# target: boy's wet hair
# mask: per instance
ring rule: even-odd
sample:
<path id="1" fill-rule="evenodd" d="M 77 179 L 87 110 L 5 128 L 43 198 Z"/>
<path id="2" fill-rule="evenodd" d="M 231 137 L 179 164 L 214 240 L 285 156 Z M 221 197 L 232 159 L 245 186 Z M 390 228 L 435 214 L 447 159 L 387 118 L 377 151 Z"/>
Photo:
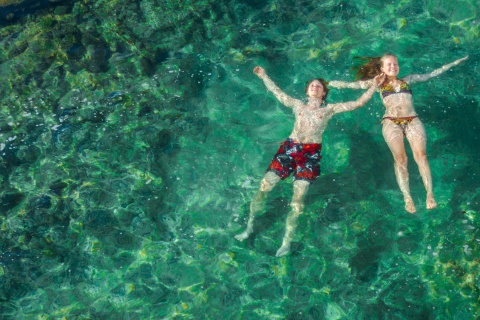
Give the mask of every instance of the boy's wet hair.
<path id="1" fill-rule="evenodd" d="M 308 81 L 305 88 L 305 93 L 308 94 L 308 89 L 311 83 L 316 80 L 320 82 L 322 84 L 324 92 L 325 93 L 323 98 L 323 102 L 326 102 L 326 100 L 329 90 L 328 86 L 328 82 L 322 78 L 316 78 Z"/>

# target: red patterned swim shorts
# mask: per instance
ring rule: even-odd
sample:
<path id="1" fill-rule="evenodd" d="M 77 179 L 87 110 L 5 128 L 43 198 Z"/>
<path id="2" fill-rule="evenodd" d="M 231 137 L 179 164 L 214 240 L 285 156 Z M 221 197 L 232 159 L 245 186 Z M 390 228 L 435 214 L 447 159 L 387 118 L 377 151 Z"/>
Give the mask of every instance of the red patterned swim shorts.
<path id="1" fill-rule="evenodd" d="M 294 180 L 304 180 L 312 182 L 320 175 L 320 165 L 321 155 L 320 155 L 322 144 L 310 143 L 306 144 L 302 143 L 295 143 L 292 139 L 288 139 L 281 144 L 266 172 L 270 171 L 275 172 L 282 180 L 286 178 L 293 172 L 294 174 Z"/>

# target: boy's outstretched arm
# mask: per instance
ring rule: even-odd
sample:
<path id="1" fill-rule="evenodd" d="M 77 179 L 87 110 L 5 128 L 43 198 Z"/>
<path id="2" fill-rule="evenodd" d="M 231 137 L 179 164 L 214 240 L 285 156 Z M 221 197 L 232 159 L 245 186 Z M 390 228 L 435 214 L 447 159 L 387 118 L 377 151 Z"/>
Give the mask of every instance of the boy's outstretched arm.
<path id="1" fill-rule="evenodd" d="M 256 66 L 253 71 L 258 77 L 262 79 L 264 83 L 268 90 L 272 92 L 279 101 L 283 104 L 288 107 L 293 107 L 299 103 L 300 101 L 293 98 L 292 98 L 286 94 L 270 79 L 266 73 L 265 68 L 264 70 L 262 67 Z"/>

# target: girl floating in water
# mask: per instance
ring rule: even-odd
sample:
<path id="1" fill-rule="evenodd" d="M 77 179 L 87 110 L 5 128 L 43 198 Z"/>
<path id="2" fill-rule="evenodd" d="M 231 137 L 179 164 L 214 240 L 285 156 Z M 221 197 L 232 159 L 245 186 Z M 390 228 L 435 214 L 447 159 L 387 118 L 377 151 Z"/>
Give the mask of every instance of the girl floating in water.
<path id="1" fill-rule="evenodd" d="M 393 155 L 395 173 L 397 181 L 404 198 L 406 212 L 415 213 L 416 209 L 411 196 L 409 186 L 409 176 L 407 168 L 407 158 L 404 145 L 404 137 L 406 137 L 410 145 L 427 193 L 426 202 L 427 209 L 434 209 L 437 205 L 433 195 L 431 171 L 426 155 L 426 133 L 423 125 L 414 109 L 412 92 L 410 87 L 412 83 L 425 81 L 435 77 L 466 60 L 468 56 L 446 65 L 427 74 L 415 74 L 406 76 L 400 79 L 397 78 L 400 70 L 396 56 L 392 54 L 387 54 L 381 57 L 373 58 L 365 58 L 369 61 L 361 66 L 357 67 L 357 79 L 364 80 L 350 83 L 339 81 L 330 81 L 329 86 L 337 88 L 364 89 L 371 86 L 375 76 L 382 73 L 386 75 L 386 80 L 379 88 L 382 101 L 386 109 L 383 119 L 383 135 Z"/>
<path id="2" fill-rule="evenodd" d="M 285 179 L 293 172 L 294 177 L 293 188 L 293 196 L 291 204 L 291 210 L 287 216 L 286 229 L 282 245 L 275 255 L 279 257 L 285 255 L 290 251 L 290 246 L 299 217 L 302 213 L 304 206 L 303 201 L 309 186 L 320 175 L 320 154 L 322 143 L 322 135 L 331 117 L 338 113 L 350 111 L 363 106 L 372 96 L 378 86 L 384 79 L 380 76 L 370 83 L 370 87 L 358 100 L 344 103 L 327 104 L 325 100 L 329 89 L 325 80 L 321 79 L 315 79 L 309 82 L 306 88 L 308 99 L 307 103 L 294 99 L 282 92 L 268 76 L 263 68 L 257 66 L 253 72 L 263 80 L 268 90 L 272 92 L 279 101 L 286 106 L 292 108 L 295 116 L 294 128 L 288 139 L 281 144 L 260 184 L 260 188 L 250 205 L 250 213 L 246 231 L 234 237 L 241 241 L 249 237 L 253 230 L 253 224 L 255 216 L 264 212 L 266 197 L 279 181 Z"/>

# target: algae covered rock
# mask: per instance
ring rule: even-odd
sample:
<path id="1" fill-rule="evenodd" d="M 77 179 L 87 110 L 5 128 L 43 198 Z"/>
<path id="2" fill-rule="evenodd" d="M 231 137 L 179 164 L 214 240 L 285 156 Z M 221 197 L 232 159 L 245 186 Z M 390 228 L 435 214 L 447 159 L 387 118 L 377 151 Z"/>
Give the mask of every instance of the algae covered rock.
<path id="1" fill-rule="evenodd" d="M 28 0 L 1 0 L 0 3 L 0 7 L 4 7 L 14 5 L 18 5 L 24 3 L 24 2 L 28 2 Z"/>

